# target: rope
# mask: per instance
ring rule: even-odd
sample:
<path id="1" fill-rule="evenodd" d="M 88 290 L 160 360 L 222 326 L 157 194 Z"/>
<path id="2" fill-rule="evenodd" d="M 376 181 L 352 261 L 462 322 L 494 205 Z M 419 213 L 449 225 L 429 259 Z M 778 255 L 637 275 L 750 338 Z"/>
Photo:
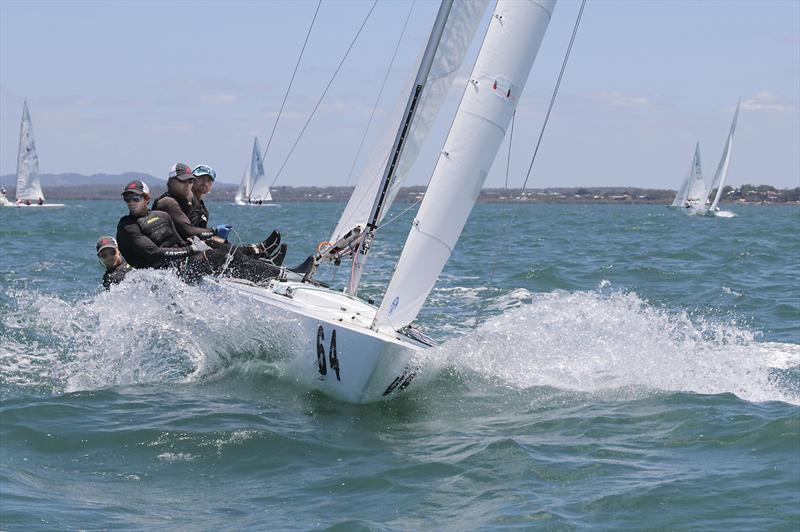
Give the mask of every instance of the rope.
<path id="1" fill-rule="evenodd" d="M 262 161 L 266 160 L 270 145 L 283 112 L 284 108 L 286 102 L 306 47 L 308 41 L 320 8 L 322 0 L 319 0 L 314 14 L 298 58 L 285 93 L 277 116 L 264 151 Z"/>
<path id="2" fill-rule="evenodd" d="M 270 185 L 270 188 L 274 187 L 282 172 L 319 107 L 349 54 L 375 8 L 378 0 L 374 0 L 372 5 L 357 32 L 339 63 L 334 73 L 316 104 L 283 162 Z"/>
<path id="3" fill-rule="evenodd" d="M 585 6 L 587 0 L 582 0 L 573 30 L 552 95 L 549 104 L 547 112 L 541 128 L 529 166 L 527 174 L 521 189 L 521 194 L 525 190 L 546 129 L 560 86 L 571 52 L 576 36 Z M 488 286 L 492 284 L 496 270 L 498 253 L 502 238 L 496 239 L 495 250 L 492 257 L 492 266 L 488 280 L 486 284 Z M 519 207 L 518 203 L 514 209 L 504 232 L 506 235 L 515 221 Z M 474 327 L 477 327 L 477 315 L 476 317 Z M 512 119 L 512 128 L 513 126 L 513 117 Z"/>

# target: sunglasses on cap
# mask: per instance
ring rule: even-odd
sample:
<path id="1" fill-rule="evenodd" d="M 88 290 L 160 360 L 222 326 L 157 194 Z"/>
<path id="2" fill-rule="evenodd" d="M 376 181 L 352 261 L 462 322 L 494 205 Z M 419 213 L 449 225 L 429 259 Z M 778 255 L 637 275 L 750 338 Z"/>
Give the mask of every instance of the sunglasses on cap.
<path id="1" fill-rule="evenodd" d="M 108 259 L 114 257 L 117 253 L 117 249 L 115 248 L 107 248 L 109 247 L 101 249 L 99 252 L 97 252 L 98 257 L 102 260 L 104 259 Z"/>
<path id="2" fill-rule="evenodd" d="M 216 173 L 210 166 L 204 165 L 199 165 L 192 171 L 192 175 L 196 177 L 206 176 L 210 177 L 213 182 L 216 178 Z"/>
<path id="3" fill-rule="evenodd" d="M 142 201 L 143 201 L 144 197 L 143 195 L 135 194 L 127 194 L 123 196 L 123 200 L 127 203 L 136 203 Z"/>

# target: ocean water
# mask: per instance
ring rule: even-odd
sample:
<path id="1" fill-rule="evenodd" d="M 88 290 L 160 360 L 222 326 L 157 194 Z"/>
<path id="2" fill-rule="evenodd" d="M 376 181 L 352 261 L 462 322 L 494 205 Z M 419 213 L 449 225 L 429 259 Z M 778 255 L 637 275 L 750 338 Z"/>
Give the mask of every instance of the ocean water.
<path id="1" fill-rule="evenodd" d="M 420 378 L 391 402 L 360 406 L 341 403 L 302 387 L 280 344 L 281 323 L 211 285 L 186 286 L 165 272 L 138 272 L 108 293 L 98 288 L 102 271 L 92 248 L 98 235 L 112 233 L 125 208 L 122 202 L 71 202 L 67 208 L 48 212 L 0 208 L 0 529 L 242 529 L 299 530 L 654 529 L 799 530 L 800 510 L 800 208 L 735 206 L 736 218 L 691 218 L 660 206 L 572 205 L 479 205 L 417 323 L 442 343 L 424 354 Z M 234 224 L 237 239 L 254 242 L 277 226 L 290 246 L 288 264 L 300 262 L 328 233 L 342 205 L 301 203 L 250 209 L 212 202 L 212 222 Z M 379 299 L 411 221 L 407 213 L 380 230 L 363 293 Z M 346 272 L 326 271 L 318 278 L 341 285 Z"/>

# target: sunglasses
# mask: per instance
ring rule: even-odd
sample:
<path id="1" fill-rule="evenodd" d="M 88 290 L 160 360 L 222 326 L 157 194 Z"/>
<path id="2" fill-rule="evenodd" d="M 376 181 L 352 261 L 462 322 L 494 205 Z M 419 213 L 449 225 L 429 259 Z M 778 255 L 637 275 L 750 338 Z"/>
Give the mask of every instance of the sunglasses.
<path id="1" fill-rule="evenodd" d="M 192 173 L 196 177 L 207 176 L 211 178 L 213 182 L 216 178 L 216 172 L 210 167 L 206 165 L 200 165 L 194 169 Z"/>
<path id="2" fill-rule="evenodd" d="M 114 248 L 103 248 L 97 253 L 98 257 L 102 260 L 107 260 L 116 256 L 117 250 Z"/>
<path id="3" fill-rule="evenodd" d="M 123 200 L 127 203 L 136 203 L 142 201 L 145 197 L 141 195 L 137 195 L 131 194 L 133 195 L 127 195 L 123 197 Z"/>

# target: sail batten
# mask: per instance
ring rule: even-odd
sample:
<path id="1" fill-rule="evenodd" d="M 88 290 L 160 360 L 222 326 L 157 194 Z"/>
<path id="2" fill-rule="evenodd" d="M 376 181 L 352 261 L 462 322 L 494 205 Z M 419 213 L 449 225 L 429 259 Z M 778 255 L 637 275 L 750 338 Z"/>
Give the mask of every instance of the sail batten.
<path id="1" fill-rule="evenodd" d="M 396 329 L 410 324 L 418 313 L 439 276 L 461 233 L 495 158 L 532 67 L 555 5 L 555 0 L 499 0 L 470 78 L 466 85 L 459 107 L 433 173 L 428 189 L 412 226 L 396 268 L 374 322 L 375 327 L 389 326 Z"/>

